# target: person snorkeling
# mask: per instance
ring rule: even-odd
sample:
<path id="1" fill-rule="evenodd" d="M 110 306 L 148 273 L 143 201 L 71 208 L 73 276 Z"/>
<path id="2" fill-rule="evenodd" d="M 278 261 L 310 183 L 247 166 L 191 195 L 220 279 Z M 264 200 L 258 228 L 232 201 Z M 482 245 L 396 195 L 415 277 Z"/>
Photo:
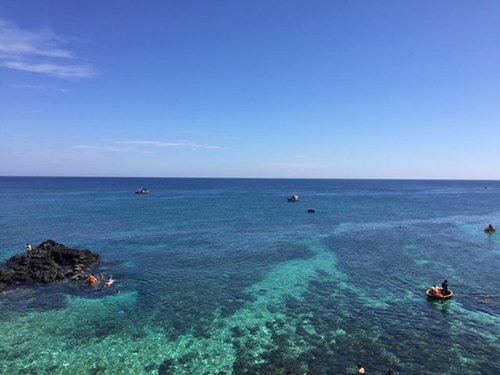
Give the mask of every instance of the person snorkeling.
<path id="1" fill-rule="evenodd" d="M 110 287 L 116 280 L 112 279 L 112 278 L 111 274 L 109 280 L 105 282 L 104 286 L 106 287 Z"/>
<path id="2" fill-rule="evenodd" d="M 357 368 L 358 366 L 358 370 L 357 374 L 360 375 L 364 375 L 366 374 L 366 370 L 365 369 L 361 363 L 358 363 Z"/>
<path id="3" fill-rule="evenodd" d="M 97 282 L 97 279 L 93 273 L 88 277 L 88 282 L 92 285 Z"/>

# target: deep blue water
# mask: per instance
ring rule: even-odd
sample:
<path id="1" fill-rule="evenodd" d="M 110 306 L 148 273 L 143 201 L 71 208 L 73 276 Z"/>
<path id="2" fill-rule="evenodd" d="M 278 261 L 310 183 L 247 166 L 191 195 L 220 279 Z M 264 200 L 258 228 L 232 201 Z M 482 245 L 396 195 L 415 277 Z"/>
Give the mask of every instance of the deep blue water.
<path id="1" fill-rule="evenodd" d="M 313 375 L 352 372 L 360 360 L 370 374 L 385 374 L 390 366 L 399 374 L 491 374 L 500 372 L 500 233 L 486 234 L 483 230 L 488 223 L 500 227 L 500 181 L 418 181 L 372 180 L 57 178 L 4 177 L 0 179 L 0 263 L 23 251 L 26 242 L 36 246 L 49 238 L 73 248 L 88 249 L 101 255 L 101 263 L 91 271 L 117 279 L 111 288 L 90 287 L 84 282 L 64 282 L 56 285 L 14 286 L 0 297 L 0 374 L 283 374 L 287 371 L 309 371 Z M 456 295 L 444 303 L 427 300 L 425 289 L 446 279 Z M 149 195 L 133 194 L 139 186 L 150 189 Z M 301 201 L 289 203 L 286 198 L 296 192 Z"/>

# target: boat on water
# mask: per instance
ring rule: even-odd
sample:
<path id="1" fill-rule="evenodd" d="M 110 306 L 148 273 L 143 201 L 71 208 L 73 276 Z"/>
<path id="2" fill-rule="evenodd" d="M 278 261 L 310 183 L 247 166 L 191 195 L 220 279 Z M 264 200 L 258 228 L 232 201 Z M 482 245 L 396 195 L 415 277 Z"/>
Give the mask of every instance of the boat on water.
<path id="1" fill-rule="evenodd" d="M 492 224 L 490 224 L 483 230 L 487 233 L 494 233 L 496 231 L 494 227 L 493 228 Z"/>
<path id="2" fill-rule="evenodd" d="M 311 208 L 310 207 L 307 211 L 310 213 L 315 213 L 315 209 Z"/>
<path id="3" fill-rule="evenodd" d="M 299 201 L 299 196 L 297 194 L 293 194 L 292 196 L 287 198 L 288 202 L 294 202 Z"/>
<path id="4" fill-rule="evenodd" d="M 445 295 L 436 295 L 432 293 L 432 288 L 429 288 L 426 292 L 427 296 L 432 299 L 441 300 L 445 300 L 450 299 L 453 295 L 453 294 L 452 290 L 448 289 L 448 294 L 444 296 Z"/>
<path id="5" fill-rule="evenodd" d="M 135 193 L 136 194 L 149 194 L 149 190 L 146 188 L 140 188 L 136 190 Z"/>

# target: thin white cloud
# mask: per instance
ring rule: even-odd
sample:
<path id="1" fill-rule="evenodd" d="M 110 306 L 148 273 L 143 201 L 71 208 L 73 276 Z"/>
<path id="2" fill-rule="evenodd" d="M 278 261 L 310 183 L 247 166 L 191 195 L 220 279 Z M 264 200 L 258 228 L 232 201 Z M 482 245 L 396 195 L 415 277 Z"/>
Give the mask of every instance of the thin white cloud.
<path id="1" fill-rule="evenodd" d="M 140 145 L 150 146 L 161 147 L 194 147 L 194 144 L 190 142 L 182 141 L 174 142 L 170 142 L 148 141 L 143 141 L 138 140 L 134 141 L 124 141 L 118 142 L 123 144 Z"/>
<path id="2" fill-rule="evenodd" d="M 123 144 L 138 145 L 150 146 L 157 147 L 183 148 L 195 148 L 216 149 L 220 149 L 224 148 L 220 146 L 200 144 L 188 141 L 167 142 L 151 141 L 143 141 L 138 140 L 134 141 L 126 141 L 118 142 Z"/>
<path id="3" fill-rule="evenodd" d="M 205 135 L 210 134 L 209 132 L 197 130 L 183 130 L 182 132 L 187 134 L 198 135 Z"/>
<path id="4" fill-rule="evenodd" d="M 215 145 L 203 145 L 202 147 L 206 149 L 226 149 L 226 147 L 219 146 Z"/>
<path id="5" fill-rule="evenodd" d="M 85 151 L 93 151 L 98 152 L 102 151 L 107 152 L 139 152 L 144 153 L 143 151 L 139 151 L 128 148 L 117 147 L 109 146 L 101 146 L 89 145 L 82 144 L 78 145 L 75 145 L 71 146 L 71 149 Z"/>
<path id="6" fill-rule="evenodd" d="M 312 168 L 319 168 L 322 166 L 317 163 L 297 163 L 289 162 L 291 163 L 280 162 L 276 162 L 274 163 L 266 163 L 265 166 L 267 167 L 271 167 L 275 168 L 276 167 L 288 169 L 293 169 Z"/>
<path id="7" fill-rule="evenodd" d="M 303 159 L 303 160 L 311 158 L 307 155 L 300 154 L 295 156 L 297 159 Z"/>
<path id="8" fill-rule="evenodd" d="M 11 84 L 10 87 L 22 89 L 35 90 L 49 90 L 58 92 L 63 93 L 67 93 L 71 92 L 71 90 L 49 86 L 38 85 L 22 84 Z"/>
<path id="9" fill-rule="evenodd" d="M 7 61 L 3 63 L 4 67 L 11 69 L 53 75 L 57 77 L 66 79 L 81 78 L 89 78 L 93 76 L 92 68 L 87 65 L 76 64 L 66 65 L 50 63 L 40 63 L 17 61 Z"/>
<path id="10" fill-rule="evenodd" d="M 152 153 L 150 147 L 159 148 L 192 148 L 215 149 L 222 149 L 223 147 L 219 146 L 203 145 L 185 141 L 175 142 L 142 141 L 137 140 L 135 141 L 127 141 L 111 142 L 112 144 L 103 146 L 97 145 L 80 144 L 71 146 L 72 149 L 76 150 L 92 152 L 121 152 L 144 153 Z M 122 145 L 125 147 L 113 146 L 113 144 Z M 146 146 L 146 148 L 142 147 L 133 147 L 136 146 Z"/>
<path id="11" fill-rule="evenodd" d="M 10 69 L 45 74 L 65 79 L 87 78 L 91 78 L 97 75 L 95 68 L 91 65 L 81 61 L 75 53 L 69 49 L 65 49 L 61 46 L 68 43 L 68 41 L 57 35 L 48 28 L 35 32 L 20 29 L 13 23 L 4 21 L 0 19 L 0 66 Z"/>

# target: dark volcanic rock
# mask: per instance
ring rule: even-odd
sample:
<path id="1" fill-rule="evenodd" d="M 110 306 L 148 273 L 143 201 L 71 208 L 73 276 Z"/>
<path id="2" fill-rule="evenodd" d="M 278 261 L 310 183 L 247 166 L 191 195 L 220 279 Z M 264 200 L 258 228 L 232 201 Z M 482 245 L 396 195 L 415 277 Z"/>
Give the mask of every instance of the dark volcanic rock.
<path id="1" fill-rule="evenodd" d="M 47 240 L 32 250 L 26 253 L 14 256 L 7 261 L 3 270 L 0 270 L 0 284 L 25 283 L 50 283 L 65 279 L 67 274 L 71 275 L 72 266 L 78 265 L 83 268 L 88 268 L 98 263 L 100 259 L 100 255 L 92 253 L 90 250 L 78 250 L 69 248 L 52 240 Z"/>

